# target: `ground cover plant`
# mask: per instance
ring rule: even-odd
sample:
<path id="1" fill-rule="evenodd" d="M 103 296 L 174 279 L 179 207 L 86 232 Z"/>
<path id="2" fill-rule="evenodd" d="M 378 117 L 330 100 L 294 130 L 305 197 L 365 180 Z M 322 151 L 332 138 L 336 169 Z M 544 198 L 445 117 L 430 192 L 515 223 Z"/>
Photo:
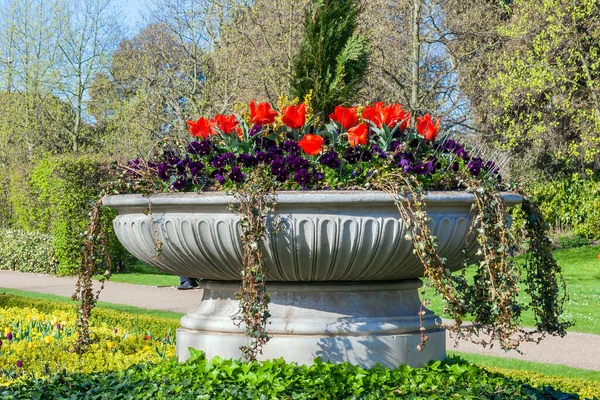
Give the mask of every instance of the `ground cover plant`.
<path id="1" fill-rule="evenodd" d="M 76 354 L 73 350 L 76 340 L 76 313 L 73 305 L 29 299 L 5 294 L 0 295 L 0 385 L 8 385 L 25 379 L 46 378 L 61 371 L 84 373 L 121 370 L 135 364 L 160 361 L 174 356 L 175 348 L 173 341 L 175 321 L 144 316 L 139 316 L 98 309 L 91 323 L 91 342 L 88 351 L 82 355 Z"/>
<path id="2" fill-rule="evenodd" d="M 293 363 L 287 364 L 282 359 L 259 362 L 242 362 L 238 360 L 224 360 L 218 357 L 206 361 L 203 353 L 193 350 L 191 359 L 184 363 L 169 360 L 153 365 L 137 365 L 124 370 L 108 373 L 84 374 L 61 373 L 48 380 L 28 380 L 0 390 L 0 399 L 23 399 L 28 398 L 51 399 L 197 399 L 381 399 L 385 398 L 442 399 L 579 399 L 579 395 L 566 393 L 548 386 L 535 387 L 488 371 L 461 360 L 431 363 L 427 367 L 415 369 L 405 366 L 395 369 L 376 367 L 366 370 L 348 363 L 336 364 L 317 362 L 311 366 L 299 366 Z"/>
<path id="3" fill-rule="evenodd" d="M 268 103 L 250 103 L 248 112 L 241 116 L 219 114 L 210 119 L 204 117 L 188 121 L 189 131 L 195 140 L 164 139 L 148 159 L 135 159 L 117 169 L 118 177 L 112 193 L 132 192 L 148 194 L 173 191 L 229 191 L 240 203 L 231 210 L 239 214 L 243 254 L 242 283 L 238 296 L 241 313 L 237 323 L 243 325 L 252 342 L 242 348 L 248 359 L 254 359 L 269 339 L 267 328 L 269 296 L 267 292 L 261 244 L 266 231 L 266 216 L 276 213 L 275 190 L 381 190 L 389 194 L 410 231 L 406 238 L 413 241 L 415 253 L 421 261 L 429 284 L 443 297 L 445 310 L 455 320 L 452 329 L 488 333 L 505 348 L 515 348 L 523 340 L 531 340 L 531 336 L 519 328 L 520 313 L 527 308 L 534 310 L 536 330 L 563 336 L 570 323 L 561 318 L 565 292 L 560 269 L 552 258 L 550 243 L 546 236 L 547 228 L 537 206 L 525 198 L 521 208 L 525 215 L 523 233 L 529 244 L 529 256 L 523 264 L 514 263 L 511 254 L 515 241 L 509 229 L 501 191 L 514 188 L 503 183 L 499 168 L 494 162 L 480 158 L 452 139 L 438 135 L 441 121 L 426 114 L 415 118 L 398 104 L 374 103 L 363 108 L 336 106 L 328 116 L 313 113 L 308 98 L 303 101 L 282 99 L 279 113 Z M 445 260 L 437 253 L 437 242 L 429 228 L 425 197 L 427 190 L 464 190 L 474 196 L 472 231 L 479 245 L 481 258 L 474 279 L 469 281 L 462 275 L 449 275 Z M 78 295 L 82 302 L 80 324 L 81 348 L 85 349 L 85 320 L 95 300 L 89 284 L 99 258 L 110 264 L 110 257 L 102 240 L 102 220 L 93 217 L 88 232 L 87 250 L 81 270 Z M 523 277 L 530 302 L 518 302 L 518 279 Z M 465 329 L 460 323 L 468 315 L 474 323 Z M 160 256 L 160 241 L 156 239 L 156 253 Z M 99 215 L 100 201 L 92 215 Z M 522 268 L 533 272 L 521 276 Z M 421 346 L 428 339 L 423 333 Z M 148 211 L 151 215 L 151 198 Z"/>

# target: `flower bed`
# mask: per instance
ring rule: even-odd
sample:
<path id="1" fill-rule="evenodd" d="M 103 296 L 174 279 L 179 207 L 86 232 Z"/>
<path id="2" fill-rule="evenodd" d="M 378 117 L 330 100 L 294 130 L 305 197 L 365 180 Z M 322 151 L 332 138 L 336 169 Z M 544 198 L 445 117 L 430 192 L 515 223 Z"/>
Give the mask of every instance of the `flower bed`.
<path id="1" fill-rule="evenodd" d="M 59 305 L 52 310 L 52 303 L 47 303 L 44 311 L 31 307 L 6 305 L 16 299 L 15 303 L 32 302 L 12 296 L 2 295 L 0 299 L 0 385 L 8 385 L 24 379 L 35 378 L 46 378 L 61 371 L 85 373 L 121 370 L 135 364 L 158 361 L 172 357 L 175 353 L 175 346 L 170 332 L 175 332 L 165 327 L 151 331 L 132 328 L 128 322 L 134 316 L 113 312 L 112 323 L 100 322 L 96 320 L 92 322 L 91 337 L 92 341 L 88 352 L 80 356 L 71 351 L 76 341 L 76 315 L 72 306 Z M 121 315 L 125 318 L 123 325 L 118 322 Z"/>

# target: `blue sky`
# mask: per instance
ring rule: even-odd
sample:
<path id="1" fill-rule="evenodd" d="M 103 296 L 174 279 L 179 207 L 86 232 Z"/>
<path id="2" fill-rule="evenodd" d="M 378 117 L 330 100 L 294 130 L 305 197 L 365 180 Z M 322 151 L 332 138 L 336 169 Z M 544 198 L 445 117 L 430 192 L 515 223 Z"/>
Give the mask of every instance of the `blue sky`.
<path id="1" fill-rule="evenodd" d="M 120 0 L 116 3 L 120 5 L 124 8 L 122 8 L 126 15 L 127 23 L 133 29 L 137 23 L 141 22 L 141 18 L 140 13 L 143 7 L 142 0 Z"/>

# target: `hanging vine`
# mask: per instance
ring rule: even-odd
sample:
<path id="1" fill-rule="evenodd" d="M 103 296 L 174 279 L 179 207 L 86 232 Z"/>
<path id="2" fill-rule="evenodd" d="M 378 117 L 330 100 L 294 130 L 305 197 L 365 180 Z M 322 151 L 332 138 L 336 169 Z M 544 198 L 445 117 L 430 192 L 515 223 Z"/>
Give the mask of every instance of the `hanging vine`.
<path id="1" fill-rule="evenodd" d="M 245 333 L 250 343 L 240 348 L 246 360 L 256 360 L 257 355 L 262 353 L 262 348 L 269 340 L 267 329 L 267 321 L 270 316 L 268 308 L 270 298 L 266 288 L 266 276 L 262 250 L 264 237 L 267 232 L 267 218 L 274 214 L 275 202 L 272 190 L 267 187 L 268 183 L 261 179 L 262 171 L 258 170 L 245 185 L 241 185 L 234 191 L 234 195 L 240 204 L 230 206 L 231 210 L 239 215 L 243 256 L 242 281 L 240 289 L 235 295 L 240 305 L 240 312 L 233 318 L 237 326 L 244 325 Z"/>
<path id="2" fill-rule="evenodd" d="M 460 275 L 452 275 L 437 251 L 437 241 L 429 228 L 430 220 L 426 213 L 425 192 L 418 180 L 399 174 L 388 174 L 381 177 L 378 186 L 393 198 L 413 242 L 415 253 L 422 263 L 427 283 L 442 295 L 445 303 L 444 312 L 454 320 L 449 329 L 461 336 L 470 336 L 473 341 L 485 345 L 490 345 L 497 340 L 503 349 L 515 349 L 524 341 L 540 340 L 544 333 L 564 335 L 571 322 L 560 320 L 566 298 L 566 288 L 559 268 L 552 256 L 551 244 L 546 235 L 547 228 L 536 205 L 524 197 L 522 209 L 526 216 L 525 234 L 529 240 L 529 255 L 523 267 L 518 264 L 511 253 L 516 239 L 511 237 L 506 206 L 499 191 L 487 185 L 477 185 L 467 188 L 473 196 L 471 232 L 475 233 L 479 248 L 472 284 L 467 280 L 464 272 Z M 528 294 L 533 298 L 529 307 L 536 317 L 536 331 L 525 331 L 518 326 L 521 314 L 526 307 L 518 301 L 519 284 L 522 268 L 527 271 L 525 279 Z M 422 329 L 419 351 L 428 339 Z M 472 323 L 463 326 L 462 321 L 467 316 L 472 316 Z M 422 307 L 419 313 L 422 327 L 424 312 Z M 465 251 L 465 268 L 470 261 Z M 480 333 L 488 334 L 488 339 L 481 338 Z M 477 341 L 472 338 L 474 334 L 478 336 Z M 536 333 L 543 333 L 536 339 Z"/>
<path id="3" fill-rule="evenodd" d="M 536 322 L 536 327 L 538 331 L 564 336 L 568 327 L 572 326 L 572 322 L 565 322 L 560 319 L 565 303 L 568 299 L 565 281 L 560 267 L 552 255 L 552 244 L 548 237 L 548 226 L 538 206 L 528 198 L 524 197 L 521 207 L 525 217 L 524 236 L 527 240 L 529 248 L 525 258 L 524 268 L 527 272 L 525 276 L 526 291 L 531 298 L 531 304 Z"/>
<path id="4" fill-rule="evenodd" d="M 91 342 L 89 327 L 89 320 L 93 309 L 103 288 L 106 280 L 110 278 L 112 266 L 112 262 L 101 214 L 102 208 L 102 196 L 95 202 L 90 215 L 90 223 L 86 232 L 84 232 L 84 250 L 81 262 L 79 267 L 75 293 L 72 295 L 73 300 L 79 301 L 77 308 L 77 322 L 76 324 L 78 336 L 73 349 L 76 353 L 81 354 L 87 350 Z M 92 278 L 98 273 L 102 271 L 104 267 L 103 274 L 99 281 L 100 286 L 95 293 Z"/>

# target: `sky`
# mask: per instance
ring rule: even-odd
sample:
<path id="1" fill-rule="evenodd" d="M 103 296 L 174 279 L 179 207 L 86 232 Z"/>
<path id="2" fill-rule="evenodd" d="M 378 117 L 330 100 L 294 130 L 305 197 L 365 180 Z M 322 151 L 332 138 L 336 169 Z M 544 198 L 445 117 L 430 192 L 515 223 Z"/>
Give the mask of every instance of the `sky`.
<path id="1" fill-rule="evenodd" d="M 132 29 L 139 23 L 141 22 L 141 18 L 140 13 L 143 7 L 142 0 L 119 0 L 120 5 L 123 7 L 123 11 L 125 12 L 127 21 L 126 22 Z"/>

